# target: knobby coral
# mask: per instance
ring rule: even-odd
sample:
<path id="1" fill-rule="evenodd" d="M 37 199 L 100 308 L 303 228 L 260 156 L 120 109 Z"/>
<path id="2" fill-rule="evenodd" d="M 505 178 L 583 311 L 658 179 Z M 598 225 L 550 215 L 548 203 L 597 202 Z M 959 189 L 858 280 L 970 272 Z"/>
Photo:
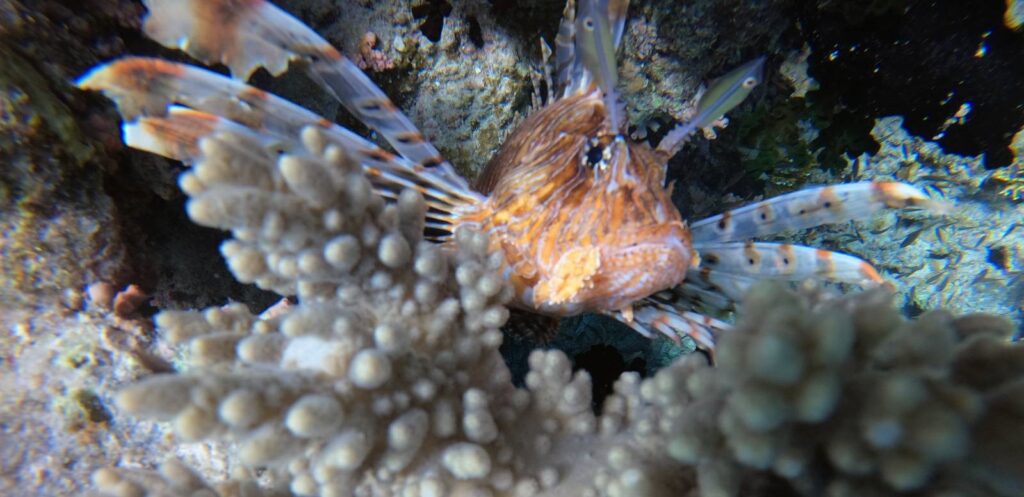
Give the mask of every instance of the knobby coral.
<path id="1" fill-rule="evenodd" d="M 433 494 L 488 488 L 530 494 L 559 481 L 558 459 L 567 462 L 576 455 L 564 445 L 597 429 L 590 407 L 590 384 L 585 373 L 574 376 L 564 355 L 538 356 L 531 380 L 535 395 L 514 389 L 498 350 L 509 291 L 500 273 L 501 255 L 489 254 L 484 236 L 466 230 L 457 233 L 457 249 L 422 241 L 425 203 L 420 195 L 406 190 L 393 205 L 374 193 L 358 166 L 348 160 L 316 130 L 304 135 L 307 157 L 273 156 L 240 135 L 228 133 L 203 141 L 205 158 L 181 179 L 182 188 L 193 197 L 187 211 L 200 224 L 232 229 L 234 236 L 222 248 L 236 277 L 285 294 L 298 294 L 300 303 L 282 314 L 261 320 L 238 305 L 198 312 L 164 312 L 156 320 L 168 341 L 188 345 L 191 367 L 185 374 L 152 377 L 120 393 L 118 406 L 134 414 L 171 421 L 176 434 L 188 441 L 220 435 L 238 440 L 238 459 L 250 467 L 267 467 L 273 485 L 284 484 L 296 495 L 390 494 L 402 490 Z M 98 483 L 110 482 L 112 473 L 100 473 Z"/>
<path id="2" fill-rule="evenodd" d="M 1024 441 L 1015 427 L 1024 419 L 1024 350 L 1006 342 L 1009 325 L 999 318 L 931 313 L 911 324 L 902 319 L 879 292 L 838 300 L 803 297 L 771 287 L 754 292 L 736 329 L 720 344 L 721 367 L 711 370 L 695 355 L 643 381 L 634 373 L 622 375 L 598 417 L 591 409 L 591 380 L 558 351 L 533 351 L 525 389 L 516 389 L 498 351 L 509 292 L 502 276 L 500 255 L 488 253 L 485 236 L 464 229 L 457 233 L 457 244 L 438 246 L 422 240 L 424 199 L 407 190 L 391 205 L 375 193 L 361 170 L 318 130 L 303 132 L 303 151 L 276 156 L 239 132 L 221 131 L 201 142 L 203 157 L 179 182 L 191 198 L 187 213 L 197 223 L 233 231 L 221 249 L 237 279 L 298 297 L 298 304 L 272 316 L 256 316 L 238 304 L 199 312 L 167 311 L 156 318 L 164 339 L 187 349 L 188 364 L 181 373 L 151 376 L 121 391 L 116 401 L 121 412 L 166 421 L 182 440 L 216 439 L 234 442 L 241 469 L 234 480 L 210 487 L 179 462 L 166 463 L 159 472 L 124 468 L 99 471 L 94 478 L 98 496 L 160 495 L 481 496 L 487 495 L 546 496 L 733 495 L 761 480 L 774 481 L 802 494 L 952 490 L 984 495 L 1016 495 L 1022 488 Z"/>
<path id="3" fill-rule="evenodd" d="M 937 495 L 1018 495 L 1024 488 L 1024 440 L 1013 428 L 1023 420 L 1024 350 L 1007 342 L 1014 326 L 1001 318 L 980 314 L 955 317 L 943 311 L 931 311 L 908 322 L 891 306 L 891 295 L 878 291 L 832 300 L 803 296 L 766 286 L 753 290 L 745 302 L 745 318 L 723 339 L 718 370 L 692 366 L 692 361 L 681 361 L 659 375 L 648 385 L 664 416 L 661 423 L 670 457 L 697 466 L 702 495 L 734 495 L 746 481 L 769 474 L 785 480 L 802 495 L 854 496 L 906 494 Z"/>

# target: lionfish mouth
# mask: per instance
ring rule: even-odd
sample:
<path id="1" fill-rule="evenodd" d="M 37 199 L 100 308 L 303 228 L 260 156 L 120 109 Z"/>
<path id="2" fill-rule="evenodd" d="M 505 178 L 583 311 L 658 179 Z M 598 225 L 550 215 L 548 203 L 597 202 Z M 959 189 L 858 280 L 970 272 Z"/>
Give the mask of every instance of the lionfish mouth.
<path id="1" fill-rule="evenodd" d="M 602 290 L 600 310 L 621 309 L 658 291 L 674 287 L 683 281 L 688 270 L 699 257 L 686 240 L 689 238 L 681 233 L 667 235 L 661 238 L 636 243 L 610 251 L 605 260 L 607 275 L 606 282 Z"/>

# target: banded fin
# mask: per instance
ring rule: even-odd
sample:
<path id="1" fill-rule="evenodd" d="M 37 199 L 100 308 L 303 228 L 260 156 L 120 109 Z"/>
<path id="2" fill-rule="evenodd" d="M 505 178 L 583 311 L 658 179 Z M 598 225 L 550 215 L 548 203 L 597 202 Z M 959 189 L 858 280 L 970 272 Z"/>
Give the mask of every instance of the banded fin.
<path id="1" fill-rule="evenodd" d="M 93 69 L 77 81 L 80 88 L 101 91 L 116 102 L 127 121 L 123 126 L 126 145 L 190 163 L 199 158 L 201 140 L 221 130 L 244 135 L 276 153 L 299 151 L 317 141 L 319 149 L 331 145 L 343 150 L 358 162 L 378 193 L 389 199 L 396 199 L 404 187 L 423 193 L 433 219 L 448 225 L 461 206 L 475 204 L 484 200 L 482 195 L 452 183 L 435 170 L 425 168 L 384 150 L 356 134 L 284 99 L 251 87 L 240 82 L 197 67 L 146 58 L 125 58 Z"/>
<path id="2" fill-rule="evenodd" d="M 630 4 L 629 0 L 581 0 L 578 13 L 576 0 L 566 0 L 558 28 L 558 34 L 555 38 L 555 94 L 563 97 L 586 90 L 596 80 L 603 91 L 609 88 L 613 91 L 617 73 L 615 66 L 615 54 L 622 43 L 626 28 L 626 20 Z M 617 106 L 610 106 L 610 102 L 617 102 L 617 95 L 608 95 L 610 112 L 618 113 Z M 592 23 L 592 29 L 587 30 L 582 24 L 589 17 Z"/>
<path id="3" fill-rule="evenodd" d="M 350 153 L 329 134 L 316 127 L 307 127 L 302 134 L 302 140 L 285 143 L 271 135 L 257 133 L 239 124 L 217 116 L 173 105 L 165 116 L 147 116 L 123 125 L 124 141 L 128 146 L 191 164 L 202 160 L 208 152 L 203 146 L 203 141 L 209 138 L 230 134 L 243 136 L 248 142 L 260 144 L 265 155 L 285 152 L 301 159 L 311 150 L 323 150 L 331 145 Z M 446 191 L 427 184 L 418 176 L 407 174 L 410 170 L 396 161 L 371 163 L 362 160 L 361 165 L 364 174 L 379 195 L 396 202 L 405 188 L 421 193 L 428 208 L 426 215 L 431 228 L 442 230 L 446 237 L 451 234 L 458 213 L 463 202 Z M 234 162 L 242 164 L 258 162 L 252 157 L 256 150 L 236 149 L 238 156 Z M 238 178 L 246 176 L 249 172 L 240 169 L 235 171 Z M 221 178 L 220 181 L 229 182 L 230 178 Z"/>
<path id="4" fill-rule="evenodd" d="M 690 227 L 695 246 L 713 242 L 740 241 L 790 230 L 797 230 L 867 217 L 885 208 L 929 208 L 942 211 L 947 208 L 939 202 L 930 199 L 920 190 L 908 184 L 896 182 L 859 182 L 854 183 L 804 189 L 772 198 L 736 209 L 692 223 Z"/>
<path id="5" fill-rule="evenodd" d="M 716 333 L 732 328 L 728 323 L 696 312 L 682 310 L 679 304 L 664 296 L 664 292 L 651 296 L 637 303 L 630 317 L 620 310 L 610 314 L 614 317 L 649 339 L 660 333 L 678 344 L 682 336 L 690 336 L 701 349 L 714 352 Z"/>
<path id="6" fill-rule="evenodd" d="M 80 89 L 100 91 L 117 104 L 120 114 L 127 120 L 133 120 L 141 115 L 163 115 L 170 104 L 177 104 L 226 118 L 258 132 L 296 138 L 304 127 L 312 125 L 333 129 L 350 137 L 353 143 L 365 144 L 373 149 L 383 151 L 363 138 L 294 103 L 239 81 L 199 67 L 152 58 L 140 57 L 125 57 L 93 68 L 75 82 Z"/>
<path id="7" fill-rule="evenodd" d="M 235 76 L 246 79 L 260 66 L 277 76 L 287 70 L 290 60 L 306 62 L 309 75 L 326 89 L 353 114 L 384 137 L 399 154 L 423 167 L 436 167 L 440 175 L 466 189 L 469 185 L 426 139 L 412 123 L 358 67 L 302 22 L 265 0 L 146 0 L 150 12 L 143 27 L 147 35 L 167 47 L 180 49 L 204 62 L 226 64 Z"/>
<path id="8" fill-rule="evenodd" d="M 232 121 L 215 115 L 175 105 L 170 105 L 164 117 L 142 117 L 132 122 L 123 123 L 122 130 L 124 143 L 130 147 L 189 164 L 201 156 L 200 141 L 204 138 L 219 132 L 226 132 L 242 134 L 259 143 L 266 149 L 280 148 L 277 141 L 271 136 L 254 132 L 248 128 Z"/>
<path id="9" fill-rule="evenodd" d="M 740 302 L 749 290 L 759 279 L 748 275 L 730 273 L 715 270 L 706 266 L 688 269 L 684 284 L 710 293 L 723 295 L 733 303 Z"/>
<path id="10" fill-rule="evenodd" d="M 856 257 L 840 253 L 809 247 L 780 243 L 748 242 L 705 243 L 697 246 L 701 259 L 700 267 L 707 267 L 716 272 L 749 276 L 756 279 L 781 279 L 794 281 L 815 277 L 831 281 L 842 282 L 860 285 L 879 284 L 884 281 L 875 268 L 865 261 Z"/>
<path id="11" fill-rule="evenodd" d="M 697 310 L 702 309 L 706 309 L 714 311 L 718 314 L 735 311 L 737 302 L 720 292 L 699 283 L 688 281 L 684 281 L 683 283 L 671 289 L 664 291 L 670 291 L 679 299 L 686 303 L 687 307 Z"/>

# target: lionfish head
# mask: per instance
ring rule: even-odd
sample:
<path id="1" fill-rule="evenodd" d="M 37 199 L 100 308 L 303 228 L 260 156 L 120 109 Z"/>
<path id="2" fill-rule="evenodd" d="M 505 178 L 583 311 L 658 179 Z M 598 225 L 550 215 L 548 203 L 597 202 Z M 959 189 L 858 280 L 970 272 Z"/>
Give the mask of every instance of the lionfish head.
<path id="1" fill-rule="evenodd" d="M 486 169 L 477 186 L 490 194 L 480 221 L 495 236 L 513 269 L 513 281 L 525 306 L 552 314 L 621 310 L 636 300 L 679 283 L 695 258 L 687 229 L 664 184 L 666 157 L 643 143 L 633 142 L 609 125 L 604 101 L 598 91 L 560 99 L 534 113 L 515 131 Z"/>

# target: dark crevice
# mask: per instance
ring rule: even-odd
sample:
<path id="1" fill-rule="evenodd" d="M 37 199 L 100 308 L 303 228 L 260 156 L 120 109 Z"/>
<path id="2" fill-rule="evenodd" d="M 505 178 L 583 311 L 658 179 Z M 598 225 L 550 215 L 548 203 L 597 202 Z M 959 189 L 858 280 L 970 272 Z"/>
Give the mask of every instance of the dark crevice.
<path id="1" fill-rule="evenodd" d="M 235 301 L 247 304 L 251 312 L 259 312 L 281 298 L 275 294 L 235 281 L 217 247 L 230 235 L 225 232 L 196 225 L 185 215 L 185 197 L 174 191 L 173 179 L 181 167 L 159 158 L 132 151 L 121 156 L 120 174 L 107 176 L 104 189 L 116 204 L 130 257 L 130 263 L 135 272 L 130 279 L 152 297 L 151 306 L 140 309 L 141 315 L 149 315 L 157 309 L 185 307 L 206 307 Z"/>
<path id="2" fill-rule="evenodd" d="M 613 391 L 614 384 L 624 372 L 629 371 L 636 372 L 643 375 L 647 369 L 643 359 L 635 358 L 627 364 L 617 349 L 610 345 L 597 344 L 575 358 L 574 370 L 586 370 L 591 375 L 592 385 L 592 408 L 596 414 L 600 415 L 604 401 Z"/>
<path id="3" fill-rule="evenodd" d="M 441 38 L 444 26 L 444 18 L 451 14 L 452 9 L 452 5 L 448 2 L 444 0 L 430 0 L 423 4 L 412 8 L 413 16 L 417 19 L 422 19 L 419 29 L 424 36 L 432 42 L 438 42 Z"/>
<path id="4" fill-rule="evenodd" d="M 1001 271 L 1005 271 L 1009 270 L 1011 262 L 1011 256 L 1008 249 L 1006 247 L 998 246 L 993 247 L 988 247 L 986 260 L 995 267 Z"/>
<path id="5" fill-rule="evenodd" d="M 476 48 L 482 48 L 484 44 L 484 40 L 481 27 L 476 17 L 470 16 L 467 18 L 468 30 L 468 35 L 470 40 Z"/>

